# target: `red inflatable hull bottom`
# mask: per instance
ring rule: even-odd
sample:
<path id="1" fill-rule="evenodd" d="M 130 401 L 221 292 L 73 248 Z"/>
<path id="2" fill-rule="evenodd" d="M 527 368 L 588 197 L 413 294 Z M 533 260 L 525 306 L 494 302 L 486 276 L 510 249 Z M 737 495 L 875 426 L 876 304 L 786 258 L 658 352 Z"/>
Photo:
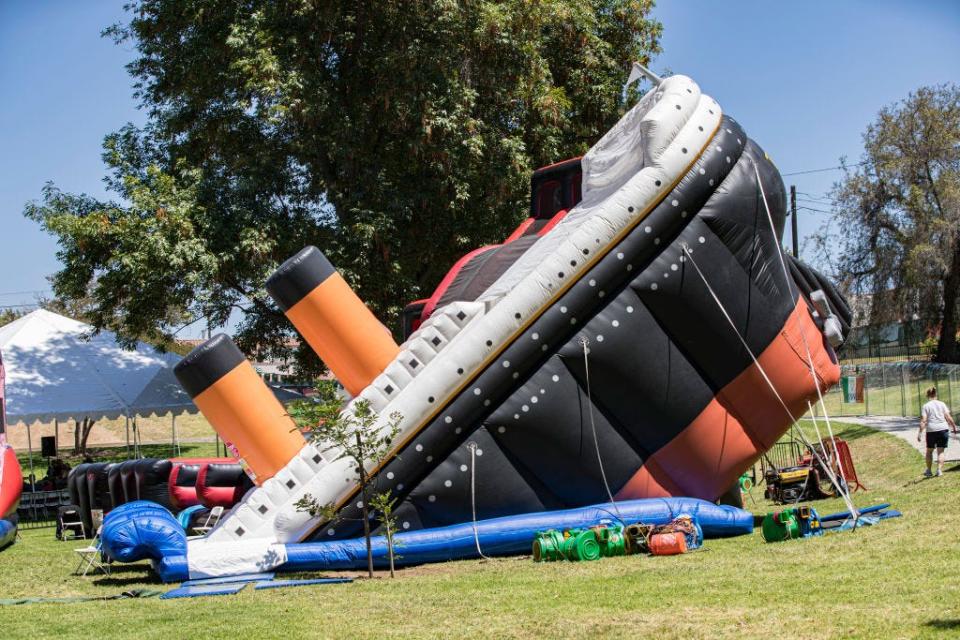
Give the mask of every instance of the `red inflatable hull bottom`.
<path id="1" fill-rule="evenodd" d="M 713 400 L 689 426 L 668 444 L 653 454 L 616 495 L 617 499 L 677 496 L 689 496 L 712 500 L 726 491 L 746 469 L 774 444 L 793 422 L 808 410 L 807 401 L 815 402 L 818 395 L 807 358 L 808 347 L 822 392 L 839 382 L 840 370 L 804 302 L 801 298 L 779 334 L 757 358 L 760 366 L 752 365 L 720 391 Z M 789 409 L 790 416 L 770 387 L 771 383 Z M 771 378 L 769 384 L 759 367 Z"/>
<path id="2" fill-rule="evenodd" d="M 0 518 L 5 518 L 15 513 L 19 505 L 23 484 L 21 468 L 12 447 L 3 443 L 0 447 Z"/>

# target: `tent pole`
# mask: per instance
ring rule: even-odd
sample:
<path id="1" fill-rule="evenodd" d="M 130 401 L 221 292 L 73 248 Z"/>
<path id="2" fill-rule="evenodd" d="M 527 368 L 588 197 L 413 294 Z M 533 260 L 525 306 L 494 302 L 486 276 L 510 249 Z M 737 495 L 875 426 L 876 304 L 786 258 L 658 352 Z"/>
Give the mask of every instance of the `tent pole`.
<path id="1" fill-rule="evenodd" d="M 129 414 L 125 418 L 126 447 L 126 459 L 129 460 L 130 458 L 130 427 Z"/>
<path id="2" fill-rule="evenodd" d="M 59 424 L 58 419 L 55 418 L 54 424 L 55 428 L 55 457 L 59 457 Z"/>
<path id="3" fill-rule="evenodd" d="M 29 464 L 31 492 L 35 491 L 35 477 L 33 461 L 32 440 L 32 435 L 30 423 L 27 423 L 28 446 Z"/>

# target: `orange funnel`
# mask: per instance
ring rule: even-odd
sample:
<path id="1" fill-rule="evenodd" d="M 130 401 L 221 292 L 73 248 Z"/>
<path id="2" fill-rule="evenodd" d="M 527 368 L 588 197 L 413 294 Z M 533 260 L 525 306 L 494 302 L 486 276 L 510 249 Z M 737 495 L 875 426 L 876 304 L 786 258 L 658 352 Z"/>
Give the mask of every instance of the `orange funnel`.
<path id="1" fill-rule="evenodd" d="M 321 252 L 315 246 L 308 246 L 284 263 L 267 281 L 266 288 L 303 337 L 351 395 L 358 395 L 395 357 L 400 350 L 390 334 L 364 304 Z"/>
<path id="2" fill-rule="evenodd" d="M 253 474 L 254 480 L 259 484 L 276 474 L 304 447 L 305 440 L 284 408 L 229 337 L 220 333 L 193 350 L 175 366 L 175 376 L 221 437 L 235 446 L 241 457 L 241 461 Z"/>

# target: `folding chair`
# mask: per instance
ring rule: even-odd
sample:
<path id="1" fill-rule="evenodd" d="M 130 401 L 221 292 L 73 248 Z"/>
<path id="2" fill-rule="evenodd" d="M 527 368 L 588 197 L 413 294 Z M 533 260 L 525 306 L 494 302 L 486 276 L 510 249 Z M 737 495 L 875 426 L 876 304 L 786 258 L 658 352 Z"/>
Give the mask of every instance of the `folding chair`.
<path id="1" fill-rule="evenodd" d="M 195 533 L 199 536 L 205 535 L 207 533 L 217 525 L 224 511 L 224 506 L 217 506 L 212 508 L 203 525 L 194 528 Z"/>
<path id="2" fill-rule="evenodd" d="M 108 576 L 110 575 L 110 567 L 109 562 L 102 561 L 102 543 L 100 537 L 102 528 L 98 528 L 92 544 L 84 548 L 74 549 L 75 553 L 79 555 L 79 561 L 76 568 L 73 573 L 76 575 L 86 576 L 91 569 L 98 570 Z M 82 567 L 82 574 L 79 573 Z"/>
<path id="3" fill-rule="evenodd" d="M 86 531 L 82 519 L 79 507 L 73 505 L 58 508 L 56 533 L 58 539 L 67 540 L 67 532 L 71 530 L 75 538 L 86 538 Z"/>

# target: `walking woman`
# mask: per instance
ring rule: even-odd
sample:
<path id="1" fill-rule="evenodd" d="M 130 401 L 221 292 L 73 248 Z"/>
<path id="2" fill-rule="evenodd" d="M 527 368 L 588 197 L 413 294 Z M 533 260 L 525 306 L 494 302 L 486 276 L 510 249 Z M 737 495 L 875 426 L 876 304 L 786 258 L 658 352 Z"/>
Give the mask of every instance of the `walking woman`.
<path id="1" fill-rule="evenodd" d="M 917 441 L 920 442 L 924 431 L 926 430 L 926 470 L 923 475 L 930 478 L 933 474 L 931 470 L 934 447 L 937 449 L 937 476 L 941 476 L 943 472 L 944 452 L 948 444 L 948 427 L 953 433 L 957 434 L 957 426 L 946 404 L 937 399 L 937 387 L 930 387 L 926 393 L 927 401 L 923 406 L 921 412 L 921 418 Z"/>

